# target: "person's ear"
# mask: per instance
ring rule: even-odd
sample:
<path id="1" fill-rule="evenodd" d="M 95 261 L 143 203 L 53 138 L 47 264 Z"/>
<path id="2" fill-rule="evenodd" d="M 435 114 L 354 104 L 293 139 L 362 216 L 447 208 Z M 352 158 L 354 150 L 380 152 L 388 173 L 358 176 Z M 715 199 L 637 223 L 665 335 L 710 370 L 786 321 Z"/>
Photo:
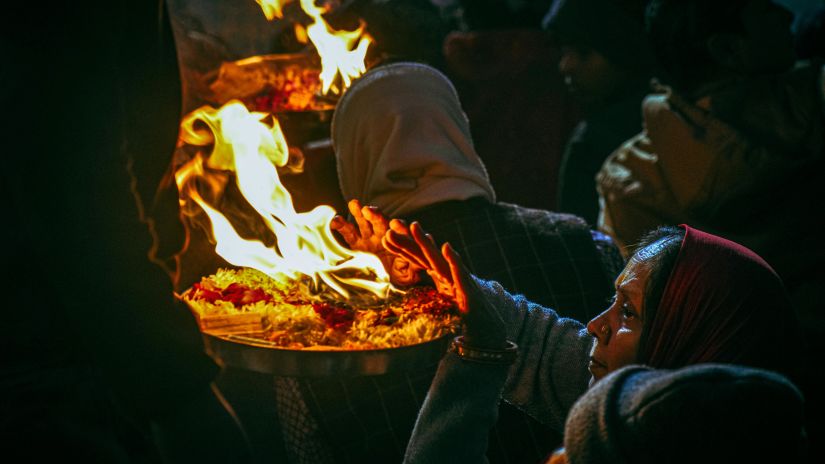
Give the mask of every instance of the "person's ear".
<path id="1" fill-rule="evenodd" d="M 707 49 L 712 59 L 722 68 L 737 71 L 744 69 L 746 65 L 746 44 L 741 36 L 734 34 L 715 34 L 707 39 L 706 44 Z"/>

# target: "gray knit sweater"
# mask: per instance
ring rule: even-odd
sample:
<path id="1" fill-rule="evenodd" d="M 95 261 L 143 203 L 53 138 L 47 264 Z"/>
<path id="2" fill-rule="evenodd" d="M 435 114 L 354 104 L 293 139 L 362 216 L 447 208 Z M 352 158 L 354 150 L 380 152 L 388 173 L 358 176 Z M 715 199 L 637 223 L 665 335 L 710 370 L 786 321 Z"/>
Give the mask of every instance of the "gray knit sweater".
<path id="1" fill-rule="evenodd" d="M 453 353 L 448 353 L 442 361 L 417 420 L 405 457 L 405 463 L 429 463 L 442 462 L 463 463 L 486 462 L 488 432 L 497 419 L 498 399 L 503 399 L 526 411 L 538 420 L 562 432 L 568 411 L 577 399 L 587 388 L 590 376 L 586 367 L 592 340 L 581 323 L 572 319 L 560 318 L 555 311 L 529 302 L 520 295 L 514 296 L 508 293 L 497 283 L 477 280 L 484 297 L 499 312 L 506 325 L 508 338 L 519 345 L 519 356 L 512 366 L 486 365 L 463 360 Z"/>

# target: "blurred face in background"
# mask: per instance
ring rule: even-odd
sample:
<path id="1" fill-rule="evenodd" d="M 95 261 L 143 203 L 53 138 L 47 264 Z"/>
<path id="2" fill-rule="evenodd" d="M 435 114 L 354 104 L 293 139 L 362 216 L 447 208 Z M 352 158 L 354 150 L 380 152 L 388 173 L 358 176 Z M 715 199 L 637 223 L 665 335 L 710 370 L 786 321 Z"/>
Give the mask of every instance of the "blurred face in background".
<path id="1" fill-rule="evenodd" d="M 614 65 L 601 54 L 594 49 L 584 46 L 568 45 L 562 45 L 560 60 L 558 66 L 568 91 L 580 102 L 587 111 L 597 109 L 611 99 L 618 91 L 627 78 L 627 74 Z"/>

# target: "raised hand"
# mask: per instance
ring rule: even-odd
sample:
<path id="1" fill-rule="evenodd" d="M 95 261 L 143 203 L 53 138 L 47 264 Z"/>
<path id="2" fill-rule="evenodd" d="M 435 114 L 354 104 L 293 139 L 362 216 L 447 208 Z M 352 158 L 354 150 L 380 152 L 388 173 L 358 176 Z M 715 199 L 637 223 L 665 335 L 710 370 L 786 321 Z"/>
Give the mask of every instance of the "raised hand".
<path id="1" fill-rule="evenodd" d="M 389 220 L 374 206 L 362 206 L 358 200 L 354 199 L 348 203 L 348 208 L 356 224 L 349 222 L 341 216 L 335 216 L 330 225 L 331 229 L 338 232 L 353 250 L 368 252 L 378 256 L 391 278 L 392 283 L 401 286 L 407 286 L 419 282 L 420 278 L 418 267 L 388 251 L 382 244 L 383 238 L 388 229 Z"/>
<path id="2" fill-rule="evenodd" d="M 356 224 L 352 224 L 341 216 L 334 216 L 331 225 L 332 230 L 337 231 L 352 249 L 376 254 L 383 251 L 382 238 L 388 227 L 388 220 L 374 207 L 363 207 L 358 200 L 354 199 L 348 203 L 348 208 Z"/>
<path id="3" fill-rule="evenodd" d="M 390 232 L 386 235 L 383 243 L 386 249 L 405 259 L 416 267 L 425 270 L 432 279 L 440 293 L 456 299 L 454 286 L 447 261 L 439 252 L 431 235 L 424 232 L 419 224 L 415 221 L 410 228 L 401 220 L 393 219 L 390 223 Z"/>
<path id="4" fill-rule="evenodd" d="M 439 250 L 430 234 L 426 233 L 416 221 L 409 228 L 402 221 L 392 220 L 390 224 L 390 230 L 385 237 L 384 246 L 425 270 L 433 280 L 439 292 L 454 299 L 461 313 L 465 328 L 465 338 L 469 344 L 481 347 L 500 348 L 506 345 L 505 332 L 505 323 L 495 309 L 488 302 L 479 286 L 463 263 L 457 252 L 447 242 Z"/>

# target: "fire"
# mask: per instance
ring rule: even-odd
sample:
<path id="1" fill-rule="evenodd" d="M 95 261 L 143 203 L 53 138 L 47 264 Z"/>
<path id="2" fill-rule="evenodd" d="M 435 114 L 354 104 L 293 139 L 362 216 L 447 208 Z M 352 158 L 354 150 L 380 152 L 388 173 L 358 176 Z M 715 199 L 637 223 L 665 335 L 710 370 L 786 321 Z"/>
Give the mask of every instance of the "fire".
<path id="1" fill-rule="evenodd" d="M 337 31 L 331 28 L 321 15 L 327 10 L 316 5 L 314 0 L 300 0 L 301 9 L 312 19 L 312 23 L 306 28 L 306 34 L 315 47 L 321 59 L 322 69 L 320 76 L 323 94 L 333 93 L 340 94 L 351 84 L 352 80 L 364 73 L 366 69 L 364 62 L 368 48 L 373 41 L 364 31 L 366 25 L 362 22 L 358 29 L 351 31 Z M 268 20 L 283 17 L 283 7 L 293 0 L 255 0 L 260 4 L 263 11 Z M 340 89 L 334 85 L 337 76 L 340 76 L 342 85 Z"/>
<path id="2" fill-rule="evenodd" d="M 345 298 L 349 298 L 352 291 L 371 294 L 384 300 L 392 289 L 389 278 L 378 257 L 368 253 L 353 251 L 339 245 L 333 236 L 329 225 L 336 212 L 324 204 L 306 213 L 297 213 L 293 206 L 291 196 L 281 183 L 276 167 L 284 166 L 288 159 L 288 146 L 276 118 L 270 125 L 263 121 L 271 119 L 268 113 L 249 112 L 239 101 L 231 101 L 219 109 L 205 106 L 187 115 L 181 123 L 181 142 L 202 147 L 212 146 L 211 153 L 203 150 L 176 171 L 175 177 L 184 207 L 189 199 L 201 207 L 210 220 L 218 254 L 233 265 L 256 269 L 282 283 L 301 281 L 304 277 L 311 280 L 313 289 L 318 290 L 323 284 Z M 229 172 L 233 173 L 240 192 L 276 239 L 276 246 L 268 247 L 262 241 L 244 239 L 227 217 L 205 199 L 219 197 L 226 185 Z M 197 187 L 207 185 L 210 194 L 203 196 Z"/>
<path id="3" fill-rule="evenodd" d="M 283 8 L 286 4 L 291 2 L 293 0 L 255 0 L 261 7 L 264 14 L 267 20 L 271 21 L 277 18 L 283 18 Z"/>

